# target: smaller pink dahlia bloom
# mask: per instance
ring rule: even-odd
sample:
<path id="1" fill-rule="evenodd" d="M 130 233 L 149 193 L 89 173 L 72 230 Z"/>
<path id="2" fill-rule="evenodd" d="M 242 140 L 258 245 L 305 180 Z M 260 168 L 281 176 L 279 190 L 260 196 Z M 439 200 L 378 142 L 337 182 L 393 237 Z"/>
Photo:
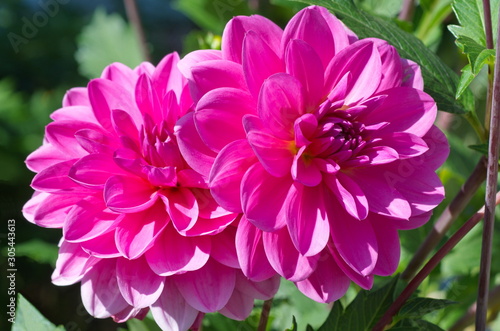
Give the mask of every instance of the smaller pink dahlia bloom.
<path id="1" fill-rule="evenodd" d="M 396 270 L 400 255 L 398 230 L 415 228 L 425 223 L 444 196 L 443 186 L 435 172 L 448 156 L 448 145 L 445 137 L 433 124 L 437 111 L 435 101 L 423 91 L 423 82 L 418 64 L 400 57 L 394 47 L 379 39 L 359 39 L 323 7 L 311 6 L 297 13 L 283 30 L 262 16 L 236 17 L 227 24 L 223 34 L 221 51 L 208 50 L 194 51 L 181 61 L 179 67 L 188 80 L 192 95 L 197 103 L 195 112 L 187 115 L 178 134 L 181 151 L 192 168 L 208 176 L 210 189 L 217 202 L 228 211 L 245 214 L 239 224 L 236 236 L 237 253 L 243 272 L 252 280 L 264 280 L 274 272 L 294 282 L 303 293 L 319 302 L 330 302 L 344 295 L 351 280 L 366 289 L 371 288 L 374 275 L 390 275 Z"/>
<path id="2" fill-rule="evenodd" d="M 165 57 L 156 68 L 145 62 L 133 70 L 119 63 L 108 66 L 100 78 L 92 80 L 86 88 L 76 88 L 68 91 L 63 101 L 63 107 L 51 115 L 53 122 L 47 125 L 43 145 L 27 157 L 27 166 L 37 174 L 31 183 L 36 192 L 23 209 L 25 217 L 39 226 L 62 229 L 63 233 L 56 268 L 51 279 L 58 285 L 68 285 L 81 281 L 82 302 L 90 314 L 99 318 L 111 317 L 121 322 L 133 317 L 142 318 L 150 309 L 157 323 L 165 330 L 186 330 L 205 313 L 217 311 L 233 319 L 245 319 L 250 312 L 255 298 L 267 299 L 276 292 L 279 279 L 272 274 L 258 282 L 248 280 L 240 270 L 235 248 L 236 227 L 232 224 L 239 215 L 222 209 L 211 196 L 205 177 L 189 167 L 179 152 L 175 130 L 178 119 L 192 109 L 192 101 L 185 80 L 177 69 L 178 55 L 174 53 Z"/>

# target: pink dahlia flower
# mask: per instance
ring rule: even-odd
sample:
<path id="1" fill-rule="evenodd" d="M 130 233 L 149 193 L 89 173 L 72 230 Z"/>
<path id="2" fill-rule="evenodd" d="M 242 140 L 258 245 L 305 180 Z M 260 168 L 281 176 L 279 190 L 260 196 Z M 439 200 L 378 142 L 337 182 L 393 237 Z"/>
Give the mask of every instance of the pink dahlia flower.
<path id="1" fill-rule="evenodd" d="M 91 315 L 100 318 L 112 317 L 118 322 L 134 317 L 143 317 L 150 308 L 157 323 L 165 330 L 186 330 L 205 313 L 217 311 L 233 319 L 244 319 L 251 311 L 254 298 L 267 299 L 277 291 L 278 279 L 272 275 L 258 282 L 248 280 L 240 270 L 235 248 L 236 227 L 231 224 L 238 215 L 223 209 L 213 199 L 208 188 L 206 178 L 188 166 L 179 152 L 175 130 L 177 120 L 193 108 L 186 80 L 177 69 L 178 55 L 174 53 L 165 57 L 156 68 L 145 62 L 133 70 L 121 64 L 112 64 L 104 70 L 102 77 L 91 81 L 86 88 L 77 88 L 67 91 L 62 107 L 51 115 L 53 122 L 47 125 L 44 144 L 27 158 L 27 166 L 37 174 L 31 183 L 36 192 L 23 211 L 28 220 L 43 227 L 62 228 L 63 234 L 53 282 L 58 285 L 69 285 L 80 281 L 83 304 Z"/>
<path id="2" fill-rule="evenodd" d="M 396 49 L 381 39 L 359 39 L 325 8 L 311 6 L 297 13 L 283 30 L 262 16 L 236 17 L 227 24 L 222 37 L 222 51 L 202 50 L 187 55 L 178 66 L 188 79 L 192 95 L 197 103 L 196 111 L 185 116 L 178 137 L 181 151 L 192 168 L 209 177 L 209 186 L 216 201 L 225 209 L 235 213 L 245 212 L 236 232 L 237 253 L 244 274 L 252 280 L 264 280 L 275 272 L 295 283 L 304 294 L 320 302 L 331 302 L 345 294 L 351 280 L 368 290 L 373 284 L 373 275 L 390 275 L 396 270 L 400 255 L 398 230 L 415 228 L 425 223 L 444 196 L 443 186 L 435 172 L 448 156 L 446 137 L 433 125 L 437 110 L 434 100 L 423 91 L 423 82 L 418 64 L 400 57 Z"/>

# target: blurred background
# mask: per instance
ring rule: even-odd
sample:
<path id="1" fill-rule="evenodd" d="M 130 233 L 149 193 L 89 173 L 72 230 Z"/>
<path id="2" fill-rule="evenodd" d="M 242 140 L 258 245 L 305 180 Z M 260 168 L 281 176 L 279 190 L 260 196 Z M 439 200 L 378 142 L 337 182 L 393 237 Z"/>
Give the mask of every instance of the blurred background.
<path id="1" fill-rule="evenodd" d="M 61 236 L 60 229 L 43 229 L 26 221 L 21 212 L 22 206 L 31 196 L 33 190 L 29 187 L 33 174 L 23 165 L 26 156 L 41 145 L 45 125 L 50 122 L 49 114 L 60 107 L 64 92 L 71 87 L 85 86 L 91 78 L 98 77 L 105 66 L 116 60 L 134 67 L 146 58 L 140 48 L 138 35 L 129 22 L 124 2 L 119 0 L 0 0 L 0 265 L 2 276 L 0 280 L 0 296 L 2 308 L 7 303 L 6 256 L 7 220 L 14 219 L 16 226 L 16 291 L 24 296 L 51 322 L 68 330 L 142 330 L 132 322 L 125 325 L 119 325 L 109 320 L 97 320 L 87 314 L 81 303 L 79 284 L 65 287 L 51 285 L 50 278 L 57 256 L 57 244 Z M 304 6 L 300 3 L 283 0 L 140 0 L 138 6 L 146 40 L 146 48 L 154 65 L 168 52 L 177 51 L 182 54 L 201 48 L 217 48 L 220 42 L 219 36 L 228 20 L 236 15 L 262 14 L 283 27 L 292 15 Z M 358 5 L 372 13 L 395 21 L 402 28 L 416 35 L 458 73 L 466 62 L 465 57 L 460 54 L 446 25 L 457 23 L 451 8 L 451 0 L 429 0 L 419 1 L 410 21 L 397 20 L 403 0 L 358 0 Z M 433 295 L 463 302 L 434 316 L 434 321 L 449 325 L 464 312 L 475 297 L 480 239 L 479 227 L 443 263 L 424 286 L 421 295 Z M 446 186 L 448 201 L 459 189 L 481 155 L 466 147 L 478 142 L 465 120 L 446 114 L 439 117 L 440 125 L 446 132 L 452 146 L 451 158 L 439 172 Z M 327 306 L 314 303 L 295 291 L 293 285 L 285 282 L 275 302 L 271 318 L 271 328 L 277 330 L 290 326 L 293 313 L 304 329 L 305 324 L 320 325 L 329 312 Z M 401 271 L 430 228 L 431 222 L 427 226 L 401 234 L 403 247 Z M 210 317 L 203 330 L 236 330 L 235 325 L 219 316 Z M 483 108 L 486 84 L 483 79 L 476 79 L 472 86 L 479 110 Z M 480 191 L 458 223 L 465 221 L 482 203 Z M 258 311 L 237 328 L 251 331 L 258 320 Z M 11 328 L 1 308 L 0 330 Z M 352 288 L 344 300 L 349 302 L 359 289 Z M 500 269 L 498 263 L 493 264 L 495 275 Z"/>

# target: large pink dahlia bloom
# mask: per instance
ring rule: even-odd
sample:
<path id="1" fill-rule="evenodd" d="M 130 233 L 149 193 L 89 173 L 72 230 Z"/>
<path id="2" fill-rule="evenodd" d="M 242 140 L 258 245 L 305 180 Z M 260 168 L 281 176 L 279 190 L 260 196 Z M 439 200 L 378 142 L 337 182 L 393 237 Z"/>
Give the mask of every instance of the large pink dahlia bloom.
<path id="1" fill-rule="evenodd" d="M 245 275 L 254 280 L 265 279 L 274 272 L 294 282 L 303 293 L 318 301 L 329 302 L 337 299 L 345 293 L 351 280 L 368 290 L 373 284 L 373 275 L 390 275 L 396 270 L 400 255 L 398 229 L 412 229 L 425 223 L 444 196 L 443 187 L 435 171 L 446 159 L 448 152 L 446 137 L 433 125 L 437 110 L 434 100 L 423 91 L 423 82 L 418 64 L 400 57 L 396 49 L 381 39 L 359 39 L 325 8 L 312 6 L 297 13 L 283 30 L 262 16 L 236 17 L 229 22 L 223 33 L 221 51 L 205 50 L 190 53 L 178 65 L 188 79 L 192 95 L 197 103 L 196 110 L 184 117 L 179 134 L 181 151 L 192 168 L 208 176 L 211 191 L 217 202 L 227 210 L 245 215 L 237 227 L 236 242 L 238 257 Z"/>
<path id="2" fill-rule="evenodd" d="M 277 291 L 278 279 L 272 275 L 257 282 L 248 280 L 240 271 L 234 243 L 237 228 L 231 224 L 238 215 L 222 209 L 211 196 L 206 178 L 188 166 L 179 152 L 175 130 L 178 119 L 193 108 L 186 80 L 177 69 L 178 55 L 174 53 L 165 57 L 156 68 L 145 62 L 133 70 L 121 64 L 112 64 L 104 70 L 102 77 L 91 81 L 86 88 L 77 88 L 67 91 L 62 107 L 51 115 L 53 122 L 47 125 L 44 144 L 29 156 L 26 162 L 29 168 L 37 173 L 32 183 L 35 193 L 23 210 L 27 220 L 44 227 L 62 228 L 63 234 L 53 282 L 59 286 L 80 282 L 83 304 L 92 315 L 99 318 L 112 317 L 117 321 L 144 316 L 150 308 L 157 323 L 165 330 L 187 330 L 204 313 L 218 311 L 231 318 L 244 319 L 251 311 L 254 298 L 267 299 Z"/>

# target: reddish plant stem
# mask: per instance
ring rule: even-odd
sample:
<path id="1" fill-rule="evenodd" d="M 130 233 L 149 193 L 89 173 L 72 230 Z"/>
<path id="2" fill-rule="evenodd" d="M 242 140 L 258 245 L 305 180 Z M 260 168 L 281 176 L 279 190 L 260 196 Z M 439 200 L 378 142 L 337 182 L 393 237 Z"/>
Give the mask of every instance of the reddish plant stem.
<path id="1" fill-rule="evenodd" d="M 486 158 L 482 157 L 467 180 L 466 181 L 459 192 L 441 214 L 434 224 L 433 228 L 412 258 L 405 270 L 401 275 L 401 279 L 408 281 L 415 275 L 428 256 L 440 242 L 453 223 L 461 213 L 484 181 L 486 177 Z"/>
<path id="2" fill-rule="evenodd" d="M 148 48 L 146 40 L 144 31 L 140 17 L 136 2 L 135 0 L 124 0 L 125 9 L 126 9 L 127 16 L 135 31 L 139 40 L 139 44 L 144 60 L 151 62 L 151 57 Z"/>
<path id="3" fill-rule="evenodd" d="M 499 156 L 500 134 L 500 61 L 496 60 L 495 63 L 493 89 L 490 125 L 486 187 L 485 208 L 483 235 L 479 277 L 477 307 L 476 320 L 476 330 L 481 331 L 486 330 L 486 325 L 488 301 L 488 292 L 490 279 L 491 259 L 494 227 L 495 209 L 495 195 L 498 179 L 498 164 Z M 500 48 L 497 42 L 497 47 L 496 52 L 500 55 Z M 500 36 L 500 29 L 498 29 L 497 36 Z"/>
<path id="4" fill-rule="evenodd" d="M 491 12 L 490 1 L 488 0 L 483 0 L 484 25 L 485 29 L 486 43 L 487 48 L 492 49 L 494 48 L 493 36 L 492 25 Z"/>
<path id="5" fill-rule="evenodd" d="M 472 228 L 480 222 L 484 215 L 484 211 L 485 207 L 484 206 L 468 220 L 462 226 L 436 253 L 427 263 L 414 278 L 410 281 L 406 287 L 396 299 L 378 322 L 373 329 L 373 331 L 380 331 L 384 330 L 385 326 L 391 323 L 393 317 L 400 309 L 412 294 L 432 271 L 441 261 Z M 500 203 L 500 191 L 496 196 L 496 204 Z"/>
<path id="6" fill-rule="evenodd" d="M 266 331 L 269 316 L 272 305 L 273 298 L 270 299 L 265 301 L 264 301 L 257 331 Z"/>

